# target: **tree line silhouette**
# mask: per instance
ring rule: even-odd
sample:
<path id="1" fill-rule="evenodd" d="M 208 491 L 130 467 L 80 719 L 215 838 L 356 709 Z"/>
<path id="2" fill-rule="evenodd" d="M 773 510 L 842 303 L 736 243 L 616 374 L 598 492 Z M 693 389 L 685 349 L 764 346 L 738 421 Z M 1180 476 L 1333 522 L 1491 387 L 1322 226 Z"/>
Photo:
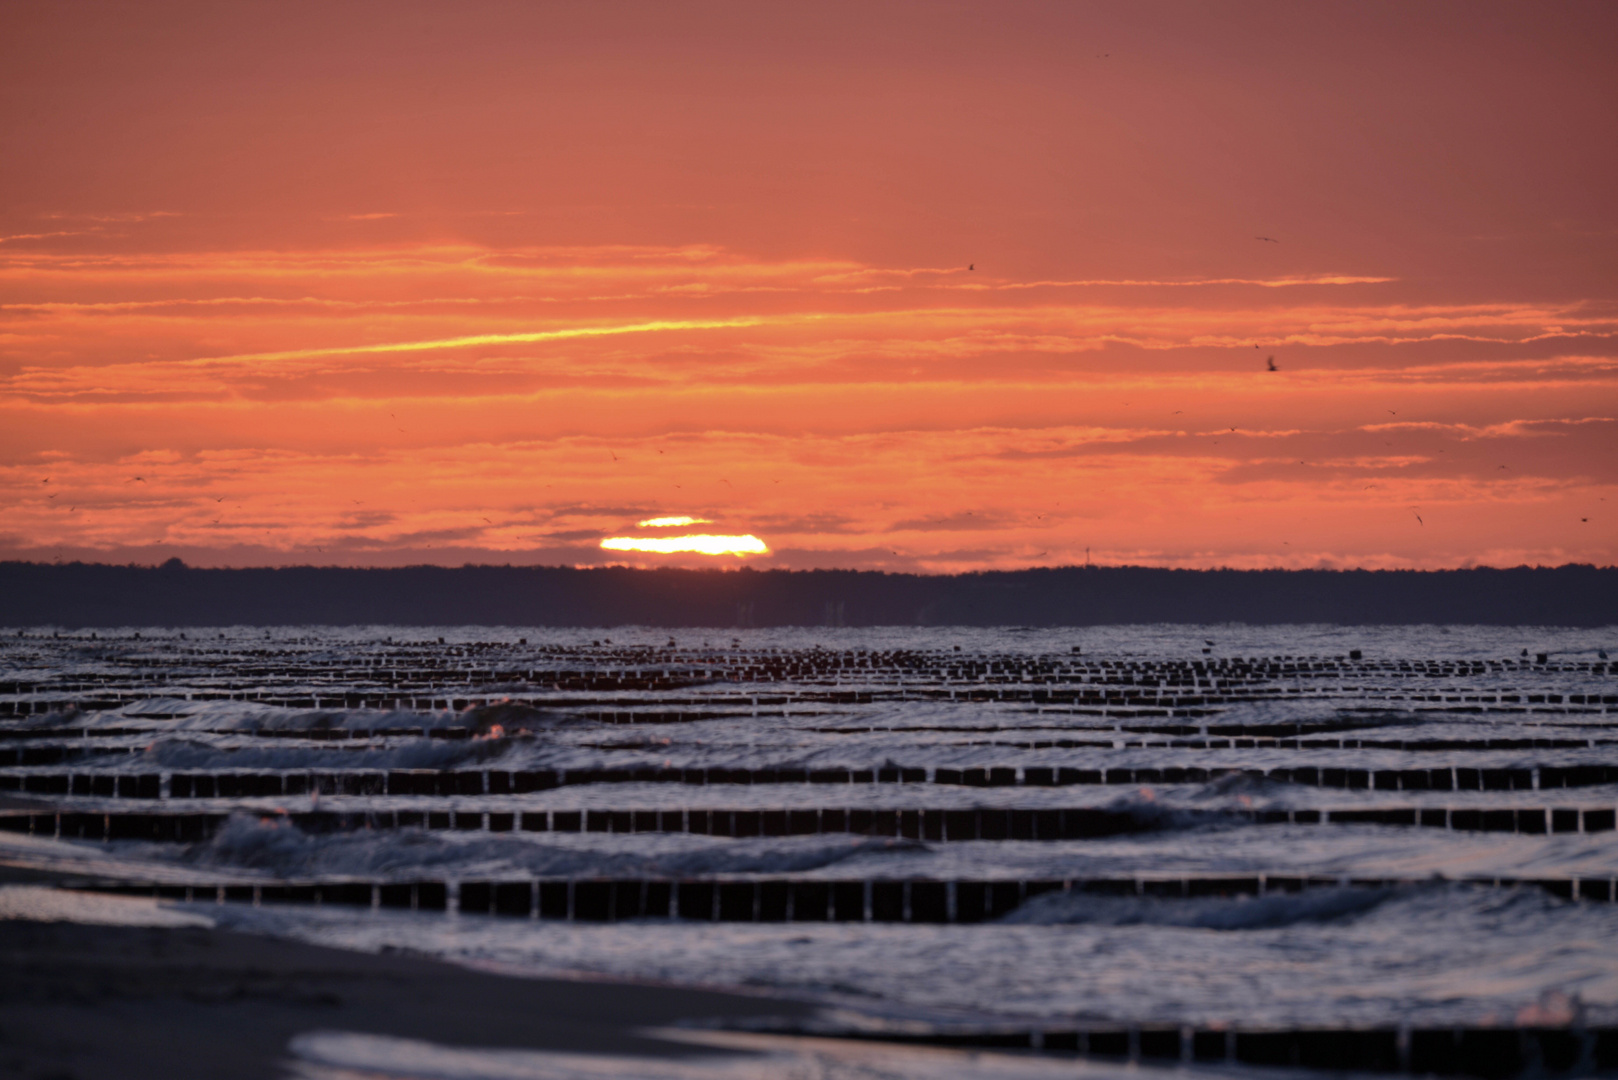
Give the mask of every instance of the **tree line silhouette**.
<path id="1" fill-rule="evenodd" d="M 174 560 L 157 567 L 86 564 L 0 563 L 0 626 L 406 625 L 739 627 L 876 625 L 1083 626 L 1136 623 L 1606 625 L 1618 622 L 1618 568 L 1585 565 L 1444 570 L 1194 570 L 1141 567 L 1071 567 L 939 576 L 866 571 L 704 570 L 485 566 L 366 569 L 319 567 L 199 569 Z"/>

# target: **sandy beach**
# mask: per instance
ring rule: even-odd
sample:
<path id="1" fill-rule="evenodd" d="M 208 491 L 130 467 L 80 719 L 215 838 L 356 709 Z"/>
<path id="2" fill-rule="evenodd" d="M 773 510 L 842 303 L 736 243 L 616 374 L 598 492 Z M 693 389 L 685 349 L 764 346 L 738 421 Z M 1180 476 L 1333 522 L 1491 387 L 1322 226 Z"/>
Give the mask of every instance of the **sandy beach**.
<path id="1" fill-rule="evenodd" d="M 303 1032 L 340 1031 L 414 1039 L 451 1046 L 680 1057 L 717 1052 L 639 1035 L 637 1031 L 690 1019 L 804 1016 L 810 1008 L 788 1002 L 711 992 L 613 983 L 526 979 L 486 973 L 406 955 L 368 955 L 197 927 L 173 928 L 0 920 L 0 1076 L 47 1080 L 183 1080 L 187 1078 L 269 1078 L 286 1076 L 289 1041 Z"/>

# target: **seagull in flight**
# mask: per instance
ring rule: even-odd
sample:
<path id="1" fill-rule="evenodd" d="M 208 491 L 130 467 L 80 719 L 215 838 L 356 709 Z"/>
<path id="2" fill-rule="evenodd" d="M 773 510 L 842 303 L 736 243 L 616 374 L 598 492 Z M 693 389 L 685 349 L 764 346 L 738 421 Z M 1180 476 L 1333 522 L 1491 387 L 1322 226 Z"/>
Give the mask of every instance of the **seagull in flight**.
<path id="1" fill-rule="evenodd" d="M 1268 371 L 1273 372 L 1278 371 L 1278 368 L 1275 362 L 1275 359 L 1272 355 L 1267 358 Z"/>
<path id="2" fill-rule="evenodd" d="M 1254 238 L 1264 242 L 1275 243 L 1279 244 L 1278 240 L 1264 236 L 1258 236 Z"/>

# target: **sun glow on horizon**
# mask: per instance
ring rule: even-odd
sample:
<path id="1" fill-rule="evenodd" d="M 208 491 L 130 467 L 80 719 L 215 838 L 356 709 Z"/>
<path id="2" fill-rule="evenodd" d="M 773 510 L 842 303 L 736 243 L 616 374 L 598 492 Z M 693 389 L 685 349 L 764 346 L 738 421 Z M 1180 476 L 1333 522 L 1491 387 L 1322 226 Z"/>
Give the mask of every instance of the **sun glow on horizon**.
<path id="1" fill-rule="evenodd" d="M 666 516 L 645 519 L 636 523 L 638 527 L 683 527 L 698 524 L 710 524 L 713 520 L 688 516 Z"/>
<path id="2" fill-rule="evenodd" d="M 752 535 L 721 535 L 699 534 L 676 537 L 610 537 L 602 540 L 599 546 L 605 551 L 634 551 L 660 554 L 693 553 L 709 555 L 744 555 L 769 554 L 769 547 L 759 538 Z"/>

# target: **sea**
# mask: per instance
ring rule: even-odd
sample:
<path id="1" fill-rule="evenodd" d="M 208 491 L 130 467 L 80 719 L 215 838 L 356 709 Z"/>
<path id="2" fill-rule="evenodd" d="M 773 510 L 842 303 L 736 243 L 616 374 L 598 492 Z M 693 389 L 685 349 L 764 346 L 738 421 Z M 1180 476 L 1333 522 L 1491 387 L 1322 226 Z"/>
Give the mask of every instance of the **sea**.
<path id="1" fill-rule="evenodd" d="M 1074 1059 L 1106 1072 L 1169 1069 L 1280 1076 L 1235 1048 L 1237 1033 L 1376 1032 L 1408 1070 L 1427 1033 L 1544 1028 L 1579 1032 L 1618 1027 L 1618 628 L 1159 625 L 1068 628 L 577 629 L 446 627 L 9 628 L 0 639 L 0 862 L 49 873 L 71 888 L 0 888 L 0 913 L 127 901 L 161 917 L 357 950 L 402 951 L 510 973 L 723 988 L 820 1004 L 813 1025 L 691 1037 L 771 1040 L 764 1075 L 1071 1075 Z M 326 1032 L 293 1049 L 303 1076 L 743 1075 L 738 1062 L 625 1066 L 563 1056 L 485 1056 Z M 860 1053 L 804 1049 L 804 1039 L 860 1035 Z M 1307 1046 L 1282 1064 L 1312 1076 Z"/>

